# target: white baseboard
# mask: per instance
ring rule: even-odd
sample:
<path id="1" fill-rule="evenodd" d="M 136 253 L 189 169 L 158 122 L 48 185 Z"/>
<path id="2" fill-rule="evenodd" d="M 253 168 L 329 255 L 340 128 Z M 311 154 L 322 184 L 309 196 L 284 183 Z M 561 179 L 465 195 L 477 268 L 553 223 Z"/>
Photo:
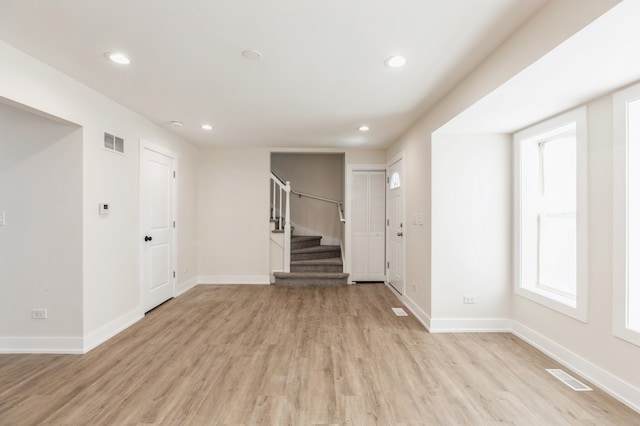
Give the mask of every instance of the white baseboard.
<path id="1" fill-rule="evenodd" d="M 483 333 L 498 332 L 512 332 L 511 320 L 502 318 L 447 318 L 443 319 L 431 319 L 431 328 L 428 330 L 432 333 L 468 333 L 479 332 Z"/>
<path id="2" fill-rule="evenodd" d="M 390 286 L 389 282 L 385 282 L 385 284 L 390 290 L 412 313 L 421 324 L 425 327 L 428 332 L 431 328 L 431 320 L 429 316 L 415 303 L 407 296 L 398 294 L 394 288 Z"/>
<path id="3" fill-rule="evenodd" d="M 413 314 L 430 333 L 492 332 L 509 332 L 531 345 L 570 370 L 583 377 L 599 388 L 635 411 L 640 413 L 640 390 L 567 349 L 537 332 L 516 321 L 502 318 L 471 318 L 449 319 L 432 319 L 423 311 L 407 296 L 401 296 L 391 288 L 390 289 Z"/>
<path id="4" fill-rule="evenodd" d="M 270 281 L 270 284 L 274 284 L 275 282 L 275 278 L 274 274 L 276 273 L 280 273 L 284 272 L 284 270 L 278 269 L 273 269 L 269 277 Z"/>
<path id="5" fill-rule="evenodd" d="M 227 284 L 232 284 L 237 285 L 241 284 L 258 285 L 271 285 L 270 275 L 212 275 L 210 276 L 202 276 L 198 277 L 198 284 L 222 285 Z"/>
<path id="6" fill-rule="evenodd" d="M 19 354 L 28 353 L 33 354 L 37 353 L 48 354 L 82 354 L 85 352 L 83 346 L 83 339 L 80 337 L 75 338 L 63 337 L 2 337 L 0 340 L 0 353 L 6 353 Z"/>
<path id="7" fill-rule="evenodd" d="M 518 337 L 558 362 L 586 379 L 610 395 L 640 414 L 640 390 L 567 349 L 537 332 L 516 321 L 512 321 L 512 328 L 511 332 Z"/>
<path id="8" fill-rule="evenodd" d="M 135 323 L 144 317 L 144 314 L 141 309 L 135 309 L 103 326 L 86 336 L 84 340 L 84 347 L 83 353 L 86 353 L 108 340 Z"/>
<path id="9" fill-rule="evenodd" d="M 198 284 L 198 277 L 194 277 L 194 278 L 179 284 L 176 289 L 176 297 L 177 297 L 183 294 Z"/>

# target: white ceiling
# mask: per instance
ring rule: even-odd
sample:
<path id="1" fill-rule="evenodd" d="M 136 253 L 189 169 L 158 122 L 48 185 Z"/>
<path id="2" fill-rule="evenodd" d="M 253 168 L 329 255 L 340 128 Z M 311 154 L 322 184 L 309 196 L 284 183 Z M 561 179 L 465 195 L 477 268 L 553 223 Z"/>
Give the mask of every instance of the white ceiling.
<path id="1" fill-rule="evenodd" d="M 70 0 L 0 0 L 0 39 L 50 65 L 189 140 L 204 146 L 356 147 L 377 148 L 387 146 L 539 8 L 547 0 L 266 0 L 112 0 L 100 1 Z M 103 52 L 123 51 L 134 61 L 126 68 L 105 61 Z M 382 62 L 394 53 L 408 56 L 408 63 L 403 69 L 387 69 Z M 241 56 L 245 49 L 258 49 L 264 57 L 252 62 Z M 215 129 L 207 133 L 199 128 L 204 122 L 212 123 Z M 182 129 L 169 126 L 172 119 L 184 122 Z M 365 134 L 356 129 L 364 123 L 372 128 Z"/>
<path id="2" fill-rule="evenodd" d="M 487 133 L 512 133 L 567 110 L 580 105 L 623 86 L 640 80 L 640 0 L 625 0 L 494 91 L 440 128 L 438 132 Z"/>

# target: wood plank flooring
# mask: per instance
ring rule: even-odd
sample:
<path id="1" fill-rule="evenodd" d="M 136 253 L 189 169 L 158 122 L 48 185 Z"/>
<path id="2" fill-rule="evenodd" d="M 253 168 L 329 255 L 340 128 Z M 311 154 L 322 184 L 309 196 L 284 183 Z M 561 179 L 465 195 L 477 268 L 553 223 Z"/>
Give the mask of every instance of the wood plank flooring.
<path id="1" fill-rule="evenodd" d="M 600 391 L 576 393 L 543 370 L 561 366 L 511 334 L 428 334 L 413 316 L 397 317 L 390 309 L 402 305 L 384 285 L 357 285 L 337 288 L 284 288 L 272 286 L 200 286 L 148 313 L 144 319 L 86 355 L 0 355 L 0 425 L 57 424 L 123 425 L 128 424 L 242 424 L 299 425 L 322 424 L 371 425 L 413 424 L 418 425 L 639 425 L 640 415 Z"/>

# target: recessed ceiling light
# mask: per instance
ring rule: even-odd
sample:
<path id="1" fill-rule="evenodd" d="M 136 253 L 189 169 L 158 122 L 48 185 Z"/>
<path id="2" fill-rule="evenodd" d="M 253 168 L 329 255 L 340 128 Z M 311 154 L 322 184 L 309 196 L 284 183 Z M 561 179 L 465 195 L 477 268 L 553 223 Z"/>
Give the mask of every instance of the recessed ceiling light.
<path id="1" fill-rule="evenodd" d="M 365 132 L 370 130 L 369 126 L 363 125 L 359 127 L 358 130 L 362 132 Z"/>
<path id="2" fill-rule="evenodd" d="M 242 52 L 242 54 L 245 59 L 252 60 L 257 60 L 261 59 L 262 55 L 261 51 L 255 50 L 246 50 Z"/>
<path id="3" fill-rule="evenodd" d="M 179 121 L 171 121 L 171 125 L 175 127 L 181 127 L 183 126 L 183 122 Z"/>
<path id="4" fill-rule="evenodd" d="M 388 58 L 384 61 L 385 66 L 392 68 L 396 68 L 404 66 L 407 62 L 407 58 L 404 56 L 400 55 L 396 55 Z"/>
<path id="5" fill-rule="evenodd" d="M 213 126 L 209 124 L 204 124 L 200 127 L 204 130 L 212 130 L 213 128 Z"/>
<path id="6" fill-rule="evenodd" d="M 115 53 L 108 52 L 104 54 L 104 56 L 111 61 L 117 64 L 123 65 L 127 65 L 131 62 L 129 58 L 125 55 L 117 52 Z"/>

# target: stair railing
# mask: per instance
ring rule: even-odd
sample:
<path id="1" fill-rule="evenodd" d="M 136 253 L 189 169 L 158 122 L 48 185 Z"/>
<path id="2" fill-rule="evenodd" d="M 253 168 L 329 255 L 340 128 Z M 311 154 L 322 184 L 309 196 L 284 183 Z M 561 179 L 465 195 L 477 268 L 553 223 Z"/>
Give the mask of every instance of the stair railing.
<path id="1" fill-rule="evenodd" d="M 305 197 L 314 199 L 331 203 L 333 203 L 337 206 L 339 218 L 341 223 L 345 223 L 346 221 L 344 217 L 344 213 L 342 207 L 342 202 L 335 200 L 314 195 L 298 192 L 292 189 L 291 188 L 291 193 L 299 196 L 300 197 Z"/>
<path id="2" fill-rule="evenodd" d="M 271 171 L 271 218 L 277 225 L 277 229 L 284 231 L 284 249 L 283 272 L 290 273 L 291 243 L 290 201 L 290 194 L 294 194 L 300 197 L 305 197 L 335 204 L 337 207 L 340 223 L 346 223 L 341 201 L 331 199 L 310 194 L 299 192 L 293 190 L 289 181 L 285 181 L 276 174 L 275 172 Z M 283 210 L 283 202 L 284 204 L 284 213 Z"/>
<path id="3" fill-rule="evenodd" d="M 271 171 L 271 182 L 272 186 L 271 195 L 271 208 L 272 220 L 277 223 L 277 229 L 284 231 L 284 247 L 283 272 L 290 273 L 291 243 L 290 203 L 291 185 L 289 181 L 285 182 L 278 176 Z M 284 204 L 284 213 L 283 210 L 283 202 Z"/>

